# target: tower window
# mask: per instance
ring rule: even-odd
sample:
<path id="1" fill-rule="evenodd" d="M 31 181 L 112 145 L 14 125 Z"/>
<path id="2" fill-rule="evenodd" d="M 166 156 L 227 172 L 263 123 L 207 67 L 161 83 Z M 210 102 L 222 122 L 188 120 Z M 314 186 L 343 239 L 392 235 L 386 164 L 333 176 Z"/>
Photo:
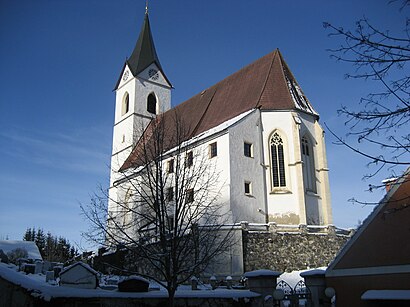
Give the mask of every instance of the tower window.
<path id="1" fill-rule="evenodd" d="M 245 181 L 244 186 L 244 191 L 246 195 L 252 195 L 252 186 L 251 182 L 247 181 Z"/>
<path id="2" fill-rule="evenodd" d="M 309 191 L 316 192 L 316 184 L 315 165 L 314 161 L 313 148 L 308 138 L 307 137 L 303 137 L 301 141 L 302 156 L 303 166 L 303 177 L 304 181 L 305 189 Z"/>
<path id="3" fill-rule="evenodd" d="M 154 93 L 152 93 L 148 95 L 147 102 L 147 111 L 152 114 L 156 114 L 156 109 L 157 101 L 156 97 Z"/>
<path id="4" fill-rule="evenodd" d="M 215 141 L 213 144 L 212 142 L 209 146 L 209 157 L 212 158 L 217 156 L 217 144 Z"/>
<path id="5" fill-rule="evenodd" d="M 283 140 L 279 133 L 275 132 L 272 136 L 270 140 L 271 161 L 272 183 L 273 188 L 280 187 L 285 187 L 286 185 L 285 167 L 284 154 L 284 147 Z"/>
<path id="6" fill-rule="evenodd" d="M 128 92 L 126 92 L 123 97 L 122 104 L 122 110 L 121 115 L 126 115 L 124 114 L 128 113 L 129 109 L 129 96 Z"/>
<path id="7" fill-rule="evenodd" d="M 253 145 L 250 143 L 244 142 L 244 156 L 249 157 L 253 157 Z"/>

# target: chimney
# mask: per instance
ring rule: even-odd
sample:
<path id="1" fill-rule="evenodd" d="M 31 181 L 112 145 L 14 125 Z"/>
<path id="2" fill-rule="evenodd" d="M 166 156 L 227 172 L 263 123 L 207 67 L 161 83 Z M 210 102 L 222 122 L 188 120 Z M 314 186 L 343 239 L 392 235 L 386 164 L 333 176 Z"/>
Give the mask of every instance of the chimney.
<path id="1" fill-rule="evenodd" d="M 386 191 L 386 193 L 388 193 L 392 187 L 393 187 L 396 182 L 398 178 L 387 178 L 389 179 L 382 180 L 383 185 L 384 184 Z"/>

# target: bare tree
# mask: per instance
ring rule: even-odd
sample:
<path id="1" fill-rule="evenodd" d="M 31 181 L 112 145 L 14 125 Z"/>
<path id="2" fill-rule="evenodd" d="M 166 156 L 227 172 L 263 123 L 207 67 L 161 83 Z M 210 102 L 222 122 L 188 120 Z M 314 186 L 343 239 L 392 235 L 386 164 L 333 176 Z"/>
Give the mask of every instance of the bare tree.
<path id="1" fill-rule="evenodd" d="M 381 30 L 376 27 L 365 18 L 356 22 L 356 27 L 354 31 L 335 26 L 327 22 L 323 26 L 331 31 L 329 36 L 337 38 L 342 41 L 338 48 L 330 49 L 331 56 L 338 61 L 349 63 L 356 68 L 354 72 L 345 74 L 347 78 L 363 79 L 378 82 L 378 90 L 370 93 L 365 97 L 361 98 L 359 109 L 354 109 L 344 106 L 337 112 L 346 118 L 346 123 L 350 131 L 348 135 L 356 138 L 361 147 L 355 147 L 344 138 L 338 135 L 328 128 L 338 141 L 338 143 L 369 159 L 369 165 L 377 166 L 373 172 L 364 177 L 368 178 L 373 176 L 386 166 L 392 171 L 394 166 L 403 166 L 410 165 L 410 131 L 409 127 L 410 115 L 410 78 L 408 66 L 410 62 L 410 43 L 409 28 L 410 20 L 405 16 L 404 21 L 404 31 L 398 36 L 391 34 L 389 30 Z M 409 8 L 410 1 L 403 1 L 400 10 L 402 14 Z M 369 149 L 365 150 L 360 145 L 365 145 Z"/>
<path id="2" fill-rule="evenodd" d="M 229 216 L 223 203 L 220 202 L 220 185 L 214 159 L 210 159 L 201 145 L 191 143 L 190 138 L 192 130 L 185 126 L 175 110 L 165 116 L 160 115 L 153 119 L 138 141 L 131 157 L 126 162 L 126 169 L 121 169 L 119 179 L 115 184 L 119 198 L 108 198 L 108 193 L 95 197 L 89 206 L 83 207 L 83 213 L 93 225 L 86 237 L 108 247 L 119 245 L 143 261 L 135 270 L 145 276 L 155 280 L 167 289 L 169 296 L 169 305 L 173 306 L 175 292 L 178 286 L 206 269 L 212 260 L 225 252 L 231 244 L 231 231 L 227 224 Z M 150 269 L 142 271 L 143 262 Z"/>

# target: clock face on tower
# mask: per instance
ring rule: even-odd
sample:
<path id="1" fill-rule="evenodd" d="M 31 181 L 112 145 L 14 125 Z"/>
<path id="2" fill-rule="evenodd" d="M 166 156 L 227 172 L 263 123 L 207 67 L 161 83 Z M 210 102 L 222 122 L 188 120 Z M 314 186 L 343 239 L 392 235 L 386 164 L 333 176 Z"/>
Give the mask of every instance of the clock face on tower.
<path id="1" fill-rule="evenodd" d="M 159 79 L 159 75 L 157 70 L 153 69 L 150 69 L 148 72 L 148 74 L 150 78 L 150 79 L 154 80 L 158 80 Z"/>

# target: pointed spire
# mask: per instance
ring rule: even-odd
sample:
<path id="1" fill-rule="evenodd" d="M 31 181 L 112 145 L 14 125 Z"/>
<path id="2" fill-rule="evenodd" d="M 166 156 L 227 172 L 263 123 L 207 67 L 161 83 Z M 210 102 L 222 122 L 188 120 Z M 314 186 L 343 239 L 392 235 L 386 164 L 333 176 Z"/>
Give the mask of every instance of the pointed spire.
<path id="1" fill-rule="evenodd" d="M 150 65 L 150 64 L 155 63 L 162 72 L 162 68 L 159 59 L 156 52 L 154 43 L 150 27 L 148 12 L 148 4 L 147 4 L 145 17 L 144 21 L 138 40 L 130 57 L 127 61 L 127 63 L 131 70 L 134 76 L 136 76 Z"/>

